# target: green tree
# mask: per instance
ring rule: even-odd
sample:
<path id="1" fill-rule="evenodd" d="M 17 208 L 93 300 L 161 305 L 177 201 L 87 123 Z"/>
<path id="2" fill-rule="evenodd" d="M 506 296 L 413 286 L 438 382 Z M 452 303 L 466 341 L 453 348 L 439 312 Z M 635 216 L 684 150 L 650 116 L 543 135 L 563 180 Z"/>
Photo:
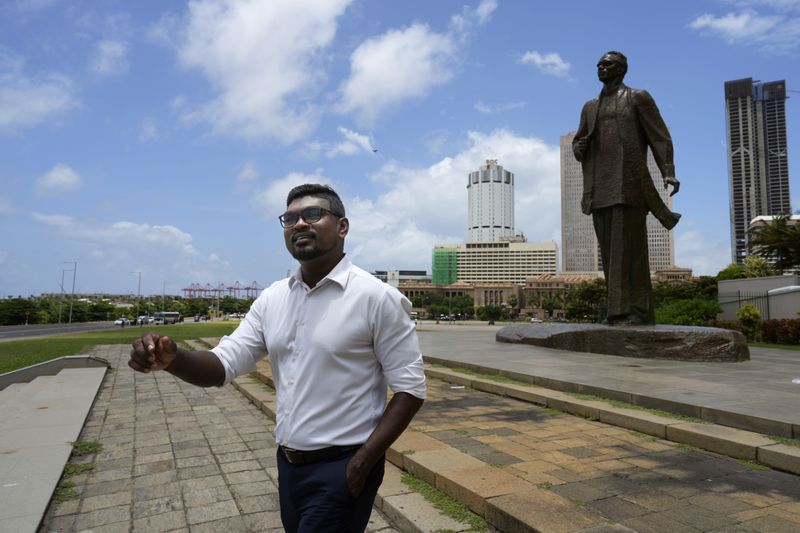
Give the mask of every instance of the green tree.
<path id="1" fill-rule="evenodd" d="M 773 263 L 776 270 L 780 272 L 793 270 L 800 266 L 800 224 L 789 224 L 789 215 L 781 215 L 776 217 L 765 226 L 749 231 L 750 245 L 755 254 Z"/>
<path id="2" fill-rule="evenodd" d="M 565 313 L 567 319 L 579 321 L 587 319 L 593 321 L 599 320 L 600 310 L 605 303 L 606 299 L 606 289 L 602 278 L 591 282 L 584 282 L 577 286 L 571 288 L 567 293 L 565 300 Z"/>
<path id="3" fill-rule="evenodd" d="M 747 278 L 764 277 L 780 274 L 776 269 L 772 267 L 768 261 L 762 257 L 756 256 L 749 256 L 743 261 L 743 265 L 745 272 Z"/>
<path id="4" fill-rule="evenodd" d="M 508 318 L 508 311 L 505 307 L 501 306 L 491 305 L 480 307 L 476 310 L 476 314 L 481 321 L 506 319 Z"/>
<path id="5" fill-rule="evenodd" d="M 743 279 L 747 277 L 746 270 L 743 265 L 740 265 L 735 263 L 731 263 L 726 267 L 718 273 L 716 277 L 717 281 L 740 279 Z"/>

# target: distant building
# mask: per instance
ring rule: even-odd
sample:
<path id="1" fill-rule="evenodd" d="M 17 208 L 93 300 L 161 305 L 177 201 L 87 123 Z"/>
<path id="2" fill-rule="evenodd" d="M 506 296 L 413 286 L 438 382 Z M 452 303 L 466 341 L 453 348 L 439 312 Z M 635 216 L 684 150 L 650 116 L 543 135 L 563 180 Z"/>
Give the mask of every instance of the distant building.
<path id="1" fill-rule="evenodd" d="M 791 214 L 785 107 L 786 93 L 785 80 L 769 82 L 754 82 L 751 77 L 725 82 L 726 119 L 728 158 L 731 246 L 732 262 L 740 265 L 750 253 L 747 231 L 751 220 L 761 215 Z"/>
<path id="2" fill-rule="evenodd" d="M 555 242 L 543 243 L 531 243 L 517 240 L 495 242 L 472 242 L 460 244 L 446 244 L 436 245 L 434 249 L 433 284 L 439 284 L 437 280 L 452 280 L 453 266 L 457 280 L 473 284 L 484 284 L 511 283 L 524 284 L 526 278 L 543 273 L 555 273 L 557 265 L 557 246 Z"/>
<path id="3" fill-rule="evenodd" d="M 431 277 L 423 270 L 398 270 L 376 271 L 372 273 L 375 277 L 393 287 L 397 288 L 401 282 L 408 281 L 420 281 L 430 283 Z"/>
<path id="4" fill-rule="evenodd" d="M 468 242 L 493 242 L 514 236 L 514 174 L 506 170 L 495 160 L 486 160 L 486 165 L 481 166 L 479 170 L 469 173 L 467 186 L 468 194 Z"/>
<path id="5" fill-rule="evenodd" d="M 561 169 L 561 211 L 562 233 L 562 272 L 591 272 L 602 271 L 602 262 L 591 216 L 583 214 L 580 207 L 583 190 L 583 176 L 580 163 L 575 159 L 572 150 L 572 143 L 575 131 L 560 137 Z M 648 251 L 650 270 L 652 272 L 669 268 L 675 264 L 674 239 L 672 232 L 663 227 L 652 214 L 647 214 Z M 650 150 L 648 149 L 647 164 L 657 190 L 666 205 L 672 209 L 672 200 L 668 190 L 663 187 L 663 179 Z"/>
<path id="6" fill-rule="evenodd" d="M 671 266 L 670 268 L 663 269 L 655 271 L 652 275 L 651 278 L 653 282 L 672 283 L 677 283 L 690 282 L 692 279 L 692 274 L 693 272 L 691 268 L 684 268 L 675 266 Z"/>

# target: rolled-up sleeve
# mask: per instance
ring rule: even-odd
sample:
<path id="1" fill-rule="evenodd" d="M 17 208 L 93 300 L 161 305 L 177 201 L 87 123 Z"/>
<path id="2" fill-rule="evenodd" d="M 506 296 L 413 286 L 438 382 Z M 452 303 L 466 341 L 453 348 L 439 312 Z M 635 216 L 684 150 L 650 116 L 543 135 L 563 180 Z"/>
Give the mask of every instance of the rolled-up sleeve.
<path id="1" fill-rule="evenodd" d="M 250 310 L 237 328 L 230 335 L 222 337 L 216 347 L 212 348 L 211 352 L 217 356 L 225 369 L 225 384 L 229 383 L 238 376 L 254 371 L 256 362 L 267 355 L 267 348 L 261 325 L 262 315 L 265 307 L 264 294 L 253 303 Z"/>
<path id="2" fill-rule="evenodd" d="M 411 304 L 399 291 L 391 290 L 384 294 L 377 308 L 374 335 L 374 349 L 378 360 L 382 366 L 384 375 L 390 388 L 395 392 L 405 392 L 421 399 L 426 399 L 426 382 L 422 357 L 414 323 L 410 319 Z"/>

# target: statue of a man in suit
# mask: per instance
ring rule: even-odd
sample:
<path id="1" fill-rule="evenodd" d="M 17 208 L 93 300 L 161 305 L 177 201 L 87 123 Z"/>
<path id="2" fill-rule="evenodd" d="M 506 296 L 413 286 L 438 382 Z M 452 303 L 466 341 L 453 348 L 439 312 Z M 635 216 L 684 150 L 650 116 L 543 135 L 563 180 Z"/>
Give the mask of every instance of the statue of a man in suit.
<path id="1" fill-rule="evenodd" d="M 573 144 L 574 155 L 582 164 L 584 186 L 581 207 L 585 214 L 591 214 L 600 249 L 606 281 L 608 298 L 607 323 L 612 324 L 645 325 L 655 323 L 648 253 L 646 217 L 649 210 L 668 230 L 674 227 L 680 217 L 666 206 L 656 190 L 647 167 L 647 149 L 650 148 L 664 181 L 664 187 L 673 186 L 672 196 L 679 191 L 680 182 L 675 178 L 671 137 L 654 101 L 647 91 L 629 88 L 622 83 L 627 70 L 627 58 L 620 52 L 612 51 L 603 55 L 597 65 L 599 80 L 604 84 L 600 95 L 584 105 Z"/>

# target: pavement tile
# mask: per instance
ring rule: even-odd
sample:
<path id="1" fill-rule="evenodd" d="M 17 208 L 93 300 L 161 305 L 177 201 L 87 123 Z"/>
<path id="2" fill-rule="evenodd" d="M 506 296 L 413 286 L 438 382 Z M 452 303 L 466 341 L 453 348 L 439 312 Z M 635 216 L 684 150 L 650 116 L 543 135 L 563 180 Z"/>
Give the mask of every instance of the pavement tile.
<path id="1" fill-rule="evenodd" d="M 237 499 L 237 503 L 243 514 L 247 514 L 259 512 L 274 511 L 279 511 L 279 499 L 277 494 L 269 494 L 271 495 L 250 496 L 252 497 L 241 498 Z"/>
<path id="2" fill-rule="evenodd" d="M 175 462 L 169 453 L 169 458 L 158 461 L 148 462 L 134 466 L 133 471 L 133 476 L 140 476 L 150 474 L 155 474 L 173 470 L 175 467 Z"/>
<path id="3" fill-rule="evenodd" d="M 177 471 L 178 477 L 181 480 L 204 477 L 220 473 L 219 466 L 215 463 L 212 464 L 192 467 L 181 468 Z"/>
<path id="4" fill-rule="evenodd" d="M 505 471 L 484 465 L 476 468 L 464 468 L 460 465 L 453 464 L 449 468 L 445 467 L 437 470 L 434 487 L 465 504 L 477 514 L 483 516 L 486 511 L 486 499 L 515 492 L 524 491 L 531 488 L 530 484 L 515 476 Z"/>
<path id="5" fill-rule="evenodd" d="M 240 499 L 255 496 L 277 493 L 277 487 L 271 482 L 262 482 L 243 483 L 230 485 L 230 489 L 237 499 Z"/>
<path id="6" fill-rule="evenodd" d="M 247 460 L 243 461 L 238 461 L 226 463 L 222 463 L 220 466 L 222 470 L 225 474 L 254 470 L 261 470 L 262 468 L 258 462 L 254 460 Z"/>
<path id="7" fill-rule="evenodd" d="M 224 474 L 229 484 L 247 483 L 254 482 L 265 482 L 270 481 L 269 477 L 263 470 L 259 468 L 260 469 L 247 471 L 230 473 Z"/>
<path id="8" fill-rule="evenodd" d="M 776 533 L 797 533 L 798 529 L 798 522 L 790 521 L 780 517 L 767 515 L 752 519 L 741 523 L 743 527 L 751 528 L 752 531 Z"/>
<path id="9" fill-rule="evenodd" d="M 185 530 L 187 524 L 186 523 L 185 513 L 180 510 L 153 515 L 138 519 L 134 519 L 133 524 L 133 531 L 136 533 L 157 533 L 176 530 Z"/>
<path id="10" fill-rule="evenodd" d="M 187 506 L 186 512 L 188 524 L 192 525 L 206 522 L 210 522 L 230 517 L 239 517 L 239 511 L 233 499 L 229 500 L 204 504 L 200 506 Z M 216 532 L 221 531 L 221 529 L 217 529 Z"/>
<path id="11" fill-rule="evenodd" d="M 227 486 L 219 486 L 214 487 L 186 490 L 183 491 L 183 501 L 187 507 L 197 507 L 208 504 L 231 500 L 235 499 Z"/>
<path id="12" fill-rule="evenodd" d="M 136 501 L 133 506 L 132 515 L 134 520 L 151 516 L 184 509 L 183 508 L 183 502 L 179 494 L 162 497 L 148 500 Z"/>
<path id="13" fill-rule="evenodd" d="M 84 497 L 81 504 L 81 512 L 90 512 L 100 509 L 131 504 L 132 496 L 132 491 L 124 491 L 115 493 L 86 497 Z"/>
<path id="14" fill-rule="evenodd" d="M 278 531 L 283 531 L 279 511 L 275 511 L 271 512 L 260 512 L 248 514 L 243 514 L 242 518 L 248 531 L 256 533 Z"/>
<path id="15" fill-rule="evenodd" d="M 647 514 L 653 511 L 626 500 L 615 496 L 607 498 L 591 501 L 586 504 L 587 508 L 594 510 L 606 518 L 619 522 L 630 518 Z"/>
<path id="16" fill-rule="evenodd" d="M 602 518 L 579 507 L 548 491 L 534 488 L 526 491 L 495 497 L 487 501 L 486 519 L 500 530 L 510 532 L 537 531 L 548 531 L 559 532 L 576 531 L 599 525 L 606 521 Z"/>
<path id="17" fill-rule="evenodd" d="M 131 515 L 131 505 L 122 505 L 120 506 L 110 507 L 76 515 L 74 526 L 75 530 L 80 530 L 89 529 L 108 524 L 129 520 Z"/>

